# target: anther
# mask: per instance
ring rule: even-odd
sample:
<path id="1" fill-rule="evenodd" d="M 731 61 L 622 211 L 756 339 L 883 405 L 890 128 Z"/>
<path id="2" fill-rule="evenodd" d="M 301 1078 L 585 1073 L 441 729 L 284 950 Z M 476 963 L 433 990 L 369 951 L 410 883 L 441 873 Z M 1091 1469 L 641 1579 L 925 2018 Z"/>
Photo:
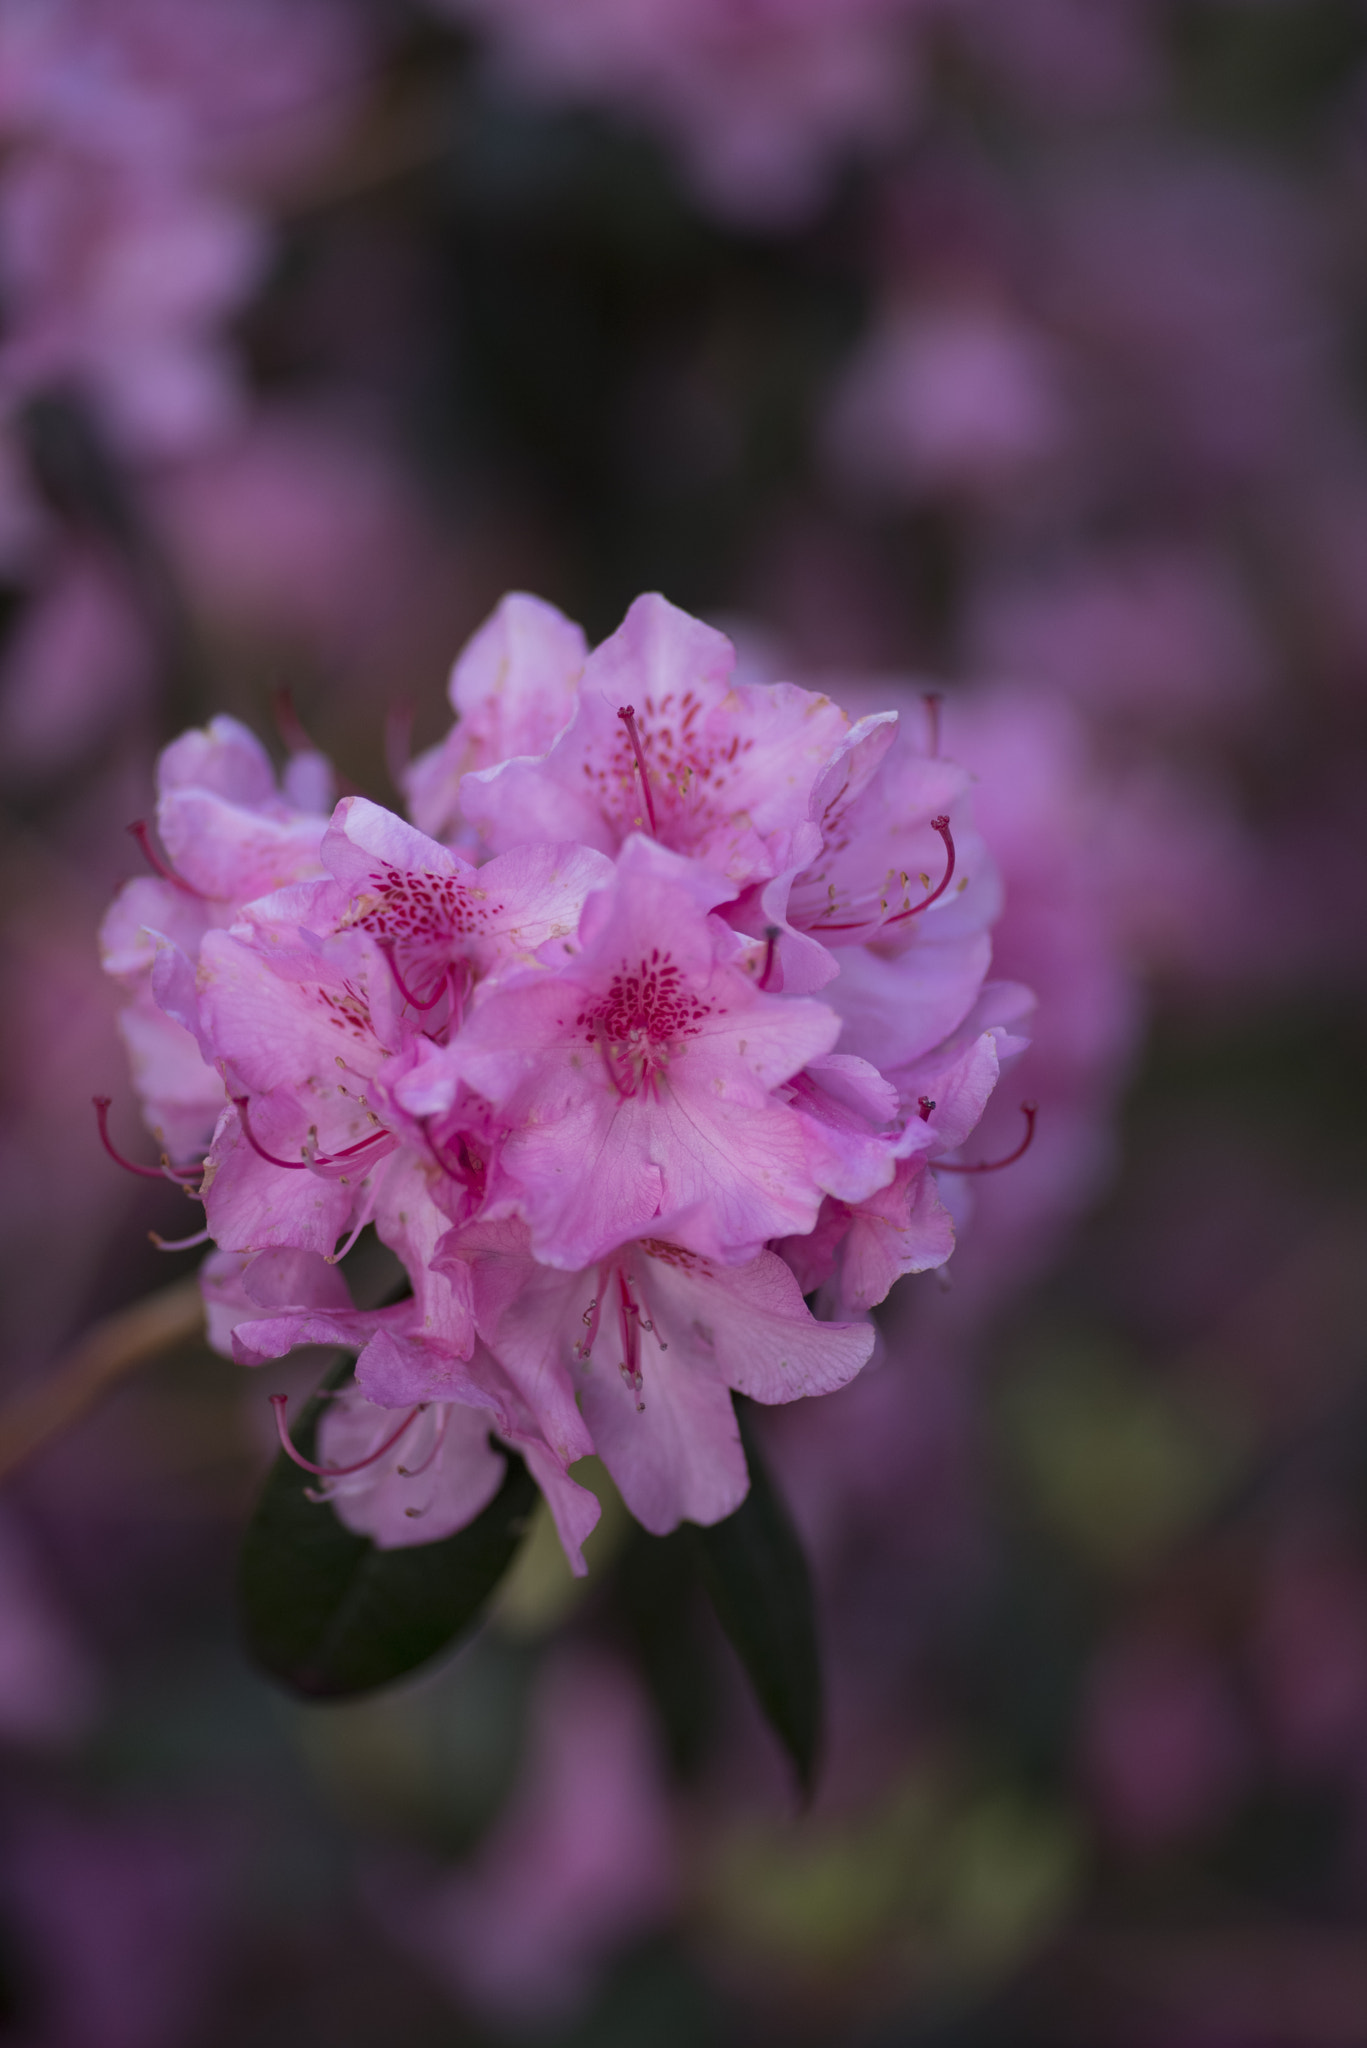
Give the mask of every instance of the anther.
<path id="1" fill-rule="evenodd" d="M 781 927 L 771 924 L 765 928 L 766 949 L 763 967 L 757 982 L 757 986 L 761 991 L 767 988 L 775 964 L 777 943 L 781 935 Z"/>
<path id="2" fill-rule="evenodd" d="M 928 1123 L 931 1114 L 937 1106 L 936 1100 L 923 1095 L 918 1098 L 918 1107 L 921 1120 Z"/>
<path id="3" fill-rule="evenodd" d="M 359 1461 L 343 1467 L 324 1466 L 305 1458 L 294 1445 L 289 1435 L 286 1420 L 288 1396 L 276 1394 L 269 1397 L 281 1446 L 287 1456 L 301 1469 L 325 1478 L 349 1476 L 374 1464 L 396 1445 L 426 1404 L 418 1404 L 406 1415 L 395 1431 L 375 1450 Z"/>
<path id="4" fill-rule="evenodd" d="M 656 817 L 644 753 L 636 725 L 636 715 L 633 705 L 619 707 L 617 715 L 625 726 L 633 749 L 642 785 L 652 835 L 658 836 Z"/>
<path id="5" fill-rule="evenodd" d="M 1021 1110 L 1026 1120 L 1026 1131 L 1024 1137 L 1014 1150 L 1002 1158 L 992 1161 L 963 1164 L 941 1161 L 935 1161 L 935 1170 L 967 1174 L 998 1171 L 1013 1164 L 1022 1157 L 1029 1148 L 1034 1136 L 1038 1105 L 1033 1102 L 1021 1103 Z"/>
<path id="6" fill-rule="evenodd" d="M 157 849 L 152 839 L 149 825 L 146 820 L 137 820 L 126 828 L 155 873 L 183 892 L 198 900 L 206 900 L 204 893 L 176 872 L 169 862 Z"/>

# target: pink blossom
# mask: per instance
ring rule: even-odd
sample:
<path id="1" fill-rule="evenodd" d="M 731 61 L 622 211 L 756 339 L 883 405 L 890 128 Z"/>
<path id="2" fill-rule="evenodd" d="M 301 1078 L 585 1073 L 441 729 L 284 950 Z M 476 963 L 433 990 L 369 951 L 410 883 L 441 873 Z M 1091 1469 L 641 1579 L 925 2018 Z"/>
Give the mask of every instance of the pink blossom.
<path id="1" fill-rule="evenodd" d="M 595 1497 L 568 1476 L 568 1465 L 592 1449 L 592 1441 L 575 1411 L 567 1442 L 552 1442 L 517 1383 L 469 1333 L 435 1333 L 422 1299 L 451 1280 L 405 1245 L 415 1296 L 380 1310 L 355 1311 L 343 1276 L 315 1253 L 278 1250 L 246 1255 L 214 1254 L 205 1265 L 204 1284 L 211 1341 L 245 1365 L 261 1365 L 302 1344 L 338 1345 L 359 1351 L 356 1383 L 332 1399 L 320 1423 L 316 1466 L 322 1493 L 346 1525 L 386 1549 L 435 1541 L 466 1525 L 492 1497 L 503 1477 L 504 1461 L 489 1445 L 490 1434 L 522 1455 L 547 1500 L 573 1570 L 584 1573 L 583 1542 L 599 1517 Z M 457 1264 L 453 1293 L 469 1300 L 469 1268 Z"/>
<path id="2" fill-rule="evenodd" d="M 461 786 L 461 808 L 495 850 L 535 837 L 575 840 L 615 854 L 632 832 L 649 832 L 665 846 L 697 859 L 740 883 L 779 872 L 816 854 L 821 839 L 811 816 L 812 789 L 845 741 L 849 721 L 829 700 L 787 684 L 759 685 L 733 682 L 734 650 L 727 638 L 652 594 L 636 600 L 619 631 L 593 652 L 584 665 L 574 717 L 540 761 L 511 760 L 467 776 Z"/>
<path id="3" fill-rule="evenodd" d="M 821 1194 L 809 1172 L 797 1119 L 773 1092 L 812 1057 L 832 1049 L 839 1027 L 832 1010 L 811 1000 L 769 997 L 744 970 L 749 949 L 708 911 L 727 891 L 719 878 L 635 834 L 622 851 L 613 881 L 587 898 L 576 944 L 556 940 L 542 955 L 561 956 L 556 966 L 496 993 L 476 1009 L 443 1061 L 432 1063 L 396 1092 L 415 1112 L 444 1110 L 461 1080 L 494 1103 L 510 1131 L 500 1157 L 501 1178 L 530 1224 L 536 1256 L 548 1263 L 582 1268 L 634 1234 L 671 1231 L 704 1256 L 751 1257 L 769 1236 L 810 1228 Z"/>
<path id="4" fill-rule="evenodd" d="M 106 962 L 135 992 L 129 1041 L 142 1052 L 148 1112 L 209 1143 L 196 1190 L 216 1252 L 204 1271 L 212 1338 L 243 1363 L 260 1364 L 303 1344 L 339 1344 L 358 1353 L 355 1386 L 327 1406 L 315 1468 L 341 1519 L 387 1548 L 431 1540 L 469 1523 L 499 1484 L 502 1445 L 521 1454 L 546 1496 L 575 1570 L 598 1508 L 570 1468 L 596 1451 L 637 1519 L 656 1533 L 729 1515 L 749 1485 L 731 1395 L 780 1404 L 843 1387 L 870 1357 L 871 1328 L 812 1316 L 801 1289 L 821 1286 L 838 1314 L 866 1312 L 898 1278 L 948 1258 L 954 1230 L 935 1187 L 981 1115 L 1029 998 L 985 979 L 999 883 L 969 814 L 967 776 L 877 712 L 854 725 L 827 697 L 786 684 L 734 683 L 730 643 L 656 597 L 639 600 L 619 633 L 587 657 L 577 628 L 531 597 L 507 599 L 458 662 L 452 689 L 462 722 L 414 782 L 461 851 L 354 796 L 327 823 L 278 796 L 262 750 L 228 720 L 180 741 L 163 756 L 158 821 L 170 863 L 160 878 L 129 885 L 106 923 Z M 402 1261 L 412 1293 L 384 1308 L 357 1310 L 337 1268 L 367 1225 Z M 295 760 L 289 786 L 319 785 L 317 760 Z"/>
<path id="5" fill-rule="evenodd" d="M 943 1266 L 954 1250 L 954 1226 L 941 1199 L 932 1166 L 960 1148 L 979 1123 L 999 1073 L 998 1034 L 986 1030 L 963 1050 L 951 1048 L 918 1065 L 905 1076 L 906 1091 L 915 1105 L 886 1144 L 895 1169 L 886 1184 L 851 1202 L 828 1197 L 813 1233 L 788 1239 L 778 1247 L 794 1270 L 803 1294 L 830 1285 L 837 1314 L 862 1314 L 885 1299 L 898 1277 Z M 1012 1051 L 1024 1041 L 1010 1040 Z"/>
<path id="6" fill-rule="evenodd" d="M 747 1491 L 748 1479 L 730 1396 L 732 1388 L 768 1405 L 832 1391 L 857 1373 L 870 1356 L 874 1335 L 868 1327 L 816 1322 L 788 1268 L 768 1250 L 742 1265 L 721 1265 L 673 1242 L 651 1236 L 618 1248 L 585 1272 L 562 1272 L 533 1260 L 525 1225 L 476 1223 L 448 1238 L 443 1258 L 471 1266 L 476 1319 L 485 1342 L 523 1388 L 549 1381 L 572 1390 L 598 1450 L 635 1517 L 655 1533 L 665 1534 L 685 1518 L 708 1525 L 733 1511 Z"/>
<path id="7" fill-rule="evenodd" d="M 414 822 L 436 837 L 450 836 L 460 828 L 460 779 L 468 772 L 491 768 L 516 757 L 545 755 L 574 714 L 579 680 L 589 651 L 581 630 L 551 605 L 521 592 L 507 595 L 462 652 L 453 668 L 447 692 L 458 720 L 445 742 L 412 762 L 404 781 Z"/>
<path id="8" fill-rule="evenodd" d="M 226 1100 L 222 1080 L 200 1049 L 194 980 L 205 935 L 232 922 L 245 900 L 318 871 L 325 818 L 280 796 L 266 752 L 250 733 L 231 719 L 220 717 L 204 732 L 188 733 L 163 752 L 158 765 L 158 828 L 174 869 L 170 877 L 144 877 L 127 884 L 107 914 L 101 934 L 102 961 L 133 998 L 119 1019 L 148 1124 L 177 1160 L 201 1150 Z M 300 780 L 318 781 L 312 770 Z"/>

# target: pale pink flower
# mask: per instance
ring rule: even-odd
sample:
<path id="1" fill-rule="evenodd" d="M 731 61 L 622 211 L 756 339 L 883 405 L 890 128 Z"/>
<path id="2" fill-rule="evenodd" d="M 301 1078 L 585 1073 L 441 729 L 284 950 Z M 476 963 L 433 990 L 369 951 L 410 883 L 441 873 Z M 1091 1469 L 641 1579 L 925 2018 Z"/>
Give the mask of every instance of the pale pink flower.
<path id="1" fill-rule="evenodd" d="M 632 832 L 646 832 L 741 884 L 801 864 L 819 850 L 820 834 L 812 819 L 812 791 L 845 742 L 850 722 L 829 700 L 787 684 L 761 685 L 734 682 L 735 651 L 726 637 L 652 594 L 636 599 L 619 631 L 598 647 L 584 664 L 573 718 L 539 761 L 513 759 L 467 776 L 460 787 L 461 809 L 495 851 L 534 838 L 572 839 L 614 855 Z"/>
<path id="2" fill-rule="evenodd" d="M 549 1383 L 572 1391 L 600 1454 L 634 1516 L 655 1533 L 665 1534 L 685 1518 L 708 1525 L 731 1513 L 747 1492 L 748 1477 L 730 1396 L 732 1388 L 766 1405 L 829 1392 L 857 1374 L 872 1352 L 871 1328 L 815 1321 L 789 1269 L 768 1250 L 741 1265 L 722 1265 L 673 1242 L 651 1236 L 619 1247 L 588 1270 L 567 1273 L 534 1261 L 524 1224 L 475 1223 L 446 1240 L 444 1261 L 470 1264 L 475 1313 L 482 1337 L 519 1384 L 531 1390 Z"/>
<path id="3" fill-rule="evenodd" d="M 461 1333 L 463 1353 L 424 1316 L 424 1297 L 447 1282 L 409 1243 L 405 1248 L 415 1296 L 380 1310 L 356 1311 L 342 1276 L 318 1254 L 277 1249 L 249 1256 L 217 1252 L 206 1263 L 203 1280 L 211 1342 L 244 1365 L 260 1366 L 302 1344 L 338 1345 L 359 1351 L 356 1382 L 331 1399 L 319 1425 L 317 1459 L 310 1466 L 343 1523 L 387 1549 L 435 1541 L 466 1525 L 496 1493 L 506 1463 L 489 1445 L 490 1432 L 523 1457 L 547 1500 L 573 1570 L 584 1573 L 583 1541 L 599 1517 L 595 1496 L 568 1477 L 567 1465 L 594 1448 L 576 1411 L 569 1442 L 551 1443 L 516 1381 L 469 1333 Z M 469 1299 L 469 1269 L 457 1263 L 456 1298 Z"/>
<path id="4" fill-rule="evenodd" d="M 1000 887 L 968 812 L 967 776 L 900 732 L 892 713 L 852 722 L 822 694 L 734 679 L 730 643 L 656 597 L 639 600 L 619 633 L 587 657 L 579 630 L 534 599 L 507 599 L 458 662 L 452 691 L 463 723 L 414 777 L 429 813 L 482 862 L 354 796 L 324 821 L 278 795 L 262 750 L 228 720 L 183 739 L 162 758 L 159 824 L 171 863 L 160 879 L 129 885 L 106 925 L 107 964 L 128 981 L 149 1110 L 213 1140 L 201 1168 L 165 1168 L 196 1188 L 217 1252 L 204 1271 L 212 1339 L 256 1365 L 306 1343 L 356 1350 L 356 1383 L 324 1411 L 313 1469 L 343 1520 L 387 1548 L 431 1540 L 469 1523 L 500 1483 L 499 1444 L 518 1450 L 542 1488 L 575 1570 L 598 1509 L 569 1468 L 596 1450 L 637 1519 L 657 1533 L 730 1515 L 749 1485 L 731 1395 L 780 1404 L 844 1386 L 871 1356 L 871 1327 L 814 1318 L 801 1287 L 820 1287 L 840 1313 L 864 1313 L 905 1273 L 944 1262 L 954 1236 L 935 1178 L 973 1165 L 952 1157 L 976 1125 L 1029 1002 L 1023 990 L 984 983 Z M 357 1311 L 336 1268 L 368 1224 L 402 1261 L 413 1291 L 388 1307 Z M 294 761 L 289 791 L 321 796 L 322 764 Z"/>
<path id="5" fill-rule="evenodd" d="M 282 797 L 265 750 L 237 721 L 220 716 L 206 731 L 188 733 L 163 752 L 158 765 L 157 827 L 171 861 L 171 873 L 132 880 L 112 905 L 101 931 L 102 962 L 132 996 L 119 1021 L 147 1122 L 176 1160 L 201 1151 L 226 1100 L 221 1077 L 200 1051 L 194 974 L 206 934 L 232 923 L 245 900 L 322 870 L 318 855 L 327 819 Z M 293 763 L 293 781 L 319 795 L 316 762 Z"/>
<path id="6" fill-rule="evenodd" d="M 589 651 L 581 629 L 546 602 L 522 593 L 510 593 L 472 638 L 453 667 L 447 692 L 457 720 L 446 740 L 410 764 L 404 788 L 415 823 L 436 837 L 455 836 L 462 822 L 459 789 L 463 775 L 521 756 L 539 757 L 547 753 L 575 712 L 579 679 Z"/>
<path id="7" fill-rule="evenodd" d="M 415 1114 L 444 1111 L 462 1080 L 494 1104 L 509 1131 L 498 1162 L 502 1185 L 529 1222 L 537 1258 L 576 1269 L 642 1232 L 676 1234 L 693 1251 L 734 1260 L 752 1256 L 768 1237 L 811 1228 L 822 1192 L 809 1170 L 798 1120 L 773 1092 L 812 1058 L 832 1049 L 840 1026 L 833 1012 L 820 1002 L 767 996 L 756 984 L 752 950 L 709 911 L 728 891 L 720 877 L 635 834 L 622 852 L 611 884 L 588 895 L 576 942 L 556 940 L 542 950 L 548 970 L 507 986 L 478 1007 L 444 1054 L 397 1087 L 398 1096 Z"/>

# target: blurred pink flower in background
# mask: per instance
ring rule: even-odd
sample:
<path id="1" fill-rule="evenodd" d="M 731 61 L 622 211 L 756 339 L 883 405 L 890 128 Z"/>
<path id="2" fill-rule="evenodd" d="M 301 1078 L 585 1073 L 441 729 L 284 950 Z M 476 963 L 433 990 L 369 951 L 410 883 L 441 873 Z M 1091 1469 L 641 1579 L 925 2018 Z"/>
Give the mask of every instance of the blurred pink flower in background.
<path id="1" fill-rule="evenodd" d="M 1073 423 L 1064 365 L 1051 339 L 1007 308 L 965 297 L 931 302 L 912 294 L 906 306 L 893 305 L 864 341 L 834 393 L 825 433 L 833 464 L 856 479 L 912 499 L 936 494 L 992 497 L 1037 480 L 1040 471 L 1068 453 Z"/>
<path id="2" fill-rule="evenodd" d="M 917 102 L 917 29 L 934 7 L 925 0 L 579 0 L 570 8 L 555 0 L 433 0 L 448 15 L 485 31 L 496 74 L 540 97 L 609 107 L 634 124 L 650 125 L 678 150 L 689 182 L 706 205 L 744 224 L 784 228 L 800 222 L 820 205 L 844 161 L 898 138 Z"/>
<path id="3" fill-rule="evenodd" d="M 470 1862 L 438 1880 L 378 1875 L 371 1896 L 391 1933 L 461 2000 L 489 2018 L 525 2028 L 561 2022 L 583 2007 L 613 1956 L 663 1923 L 676 1901 L 677 1855 L 657 1739 L 646 1702 L 628 1668 L 602 1650 L 580 1647 L 558 1651 L 538 1680 L 526 1756 L 511 1801 Z"/>
<path id="4" fill-rule="evenodd" d="M 1112 1641 L 1091 1669 L 1079 1748 L 1079 1767 L 1104 1827 L 1135 1849 L 1156 1850 L 1219 1827 L 1247 1786 L 1253 1761 L 1252 1745 L 1231 1686 L 1217 1659 L 1199 1640 L 1150 1627 Z"/>
<path id="5" fill-rule="evenodd" d="M 21 1805 L 0 1855 L 0 1893 L 24 1938 L 40 2043 L 62 2048 L 177 2048 L 207 2023 L 224 1935 L 223 1903 L 230 1862 L 224 1828 L 207 1814 L 88 1817 Z"/>
<path id="6" fill-rule="evenodd" d="M 1089 550 L 1019 570 L 979 586 L 967 618 L 966 653 L 974 671 L 1055 687 L 1100 724 L 1137 727 L 1166 737 L 1213 725 L 1231 726 L 1259 709 L 1271 681 L 1269 644 L 1244 582 L 1232 564 L 1210 547 L 1165 545 Z"/>

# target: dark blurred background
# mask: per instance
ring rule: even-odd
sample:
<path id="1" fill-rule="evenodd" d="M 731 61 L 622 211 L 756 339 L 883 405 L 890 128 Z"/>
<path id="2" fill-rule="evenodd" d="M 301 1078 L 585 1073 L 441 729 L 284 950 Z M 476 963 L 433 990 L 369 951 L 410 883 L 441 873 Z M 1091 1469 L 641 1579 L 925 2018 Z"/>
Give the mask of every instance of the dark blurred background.
<path id="1" fill-rule="evenodd" d="M 0 940 L 4 975 L 0 1149 L 0 2038 L 30 2048 L 636 2047 L 1359 2048 L 1367 2036 L 1367 1403 L 1363 1036 L 1367 772 L 1367 12 L 1357 0 L 0 0 Z M 711 1617 L 641 1576 L 631 1524 L 610 1499 L 581 1586 L 540 1524 L 480 1636 L 441 1668 L 373 1701 L 303 1708 L 253 1674 L 235 1635 L 235 1548 L 271 1450 L 266 1384 L 185 1341 L 25 1454 L 24 1406 L 101 1319 L 194 1271 L 147 1241 L 191 1228 L 174 1190 L 124 1179 L 97 1146 L 89 1098 L 113 1095 L 115 1134 L 146 1158 L 95 936 L 169 737 L 228 710 L 285 752 L 301 725 L 351 784 L 394 804 L 394 764 L 445 731 L 448 665 L 506 588 L 534 589 L 603 637 L 647 587 L 728 629 L 748 675 L 816 682 L 859 710 L 943 689 L 945 746 L 979 775 L 978 814 L 1008 884 L 996 966 L 1039 992 L 1035 1042 L 979 1134 L 984 1156 L 1012 1145 L 1021 1090 L 1042 1104 L 1036 1148 L 977 1192 L 949 1277 L 905 1281 L 882 1312 L 879 1361 L 844 1394 L 765 1416 L 766 1444 L 817 1572 L 831 1703 L 827 1774 L 803 1813 Z"/>

